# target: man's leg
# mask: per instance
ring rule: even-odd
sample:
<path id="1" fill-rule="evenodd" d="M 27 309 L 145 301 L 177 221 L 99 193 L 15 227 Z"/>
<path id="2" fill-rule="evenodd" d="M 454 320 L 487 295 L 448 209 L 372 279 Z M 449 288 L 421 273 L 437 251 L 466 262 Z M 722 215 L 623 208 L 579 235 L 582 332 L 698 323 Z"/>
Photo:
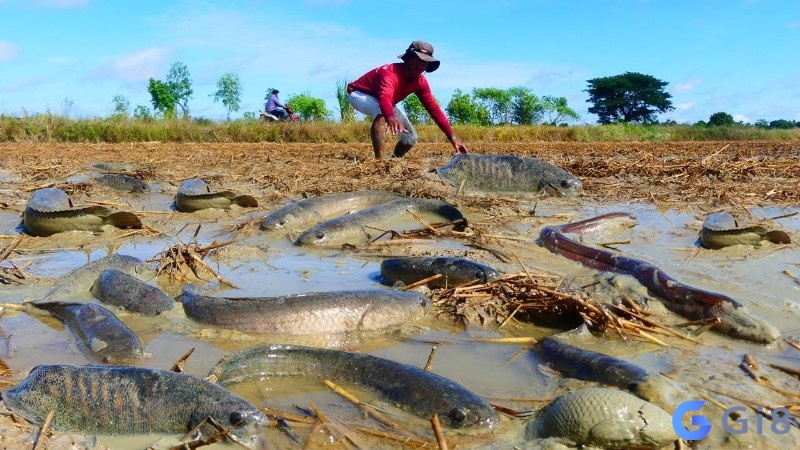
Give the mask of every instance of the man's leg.
<path id="1" fill-rule="evenodd" d="M 373 120 L 371 127 L 371 139 L 375 157 L 377 159 L 382 159 L 384 153 L 386 129 L 386 121 L 382 115 L 378 115 Z"/>
<path id="2" fill-rule="evenodd" d="M 418 142 L 418 136 L 415 130 L 405 114 L 401 109 L 396 106 L 395 105 L 394 110 L 395 115 L 402 125 L 407 131 L 400 133 L 400 138 L 394 149 L 394 157 L 401 158 Z"/>

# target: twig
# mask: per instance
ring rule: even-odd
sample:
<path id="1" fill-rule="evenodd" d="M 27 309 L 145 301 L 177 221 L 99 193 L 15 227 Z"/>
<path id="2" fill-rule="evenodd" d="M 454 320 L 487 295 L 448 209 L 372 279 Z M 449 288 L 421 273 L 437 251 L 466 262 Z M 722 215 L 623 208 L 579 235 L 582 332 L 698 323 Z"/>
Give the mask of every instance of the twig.
<path id="1" fill-rule="evenodd" d="M 21 242 L 24 237 L 24 234 L 18 234 L 15 238 L 0 251 L 0 261 L 5 260 L 10 254 L 17 246 Z"/>
<path id="2" fill-rule="evenodd" d="M 425 365 L 423 368 L 426 371 L 430 371 L 432 364 L 434 355 L 437 349 L 437 345 L 434 344 L 432 347 Z"/>
<path id="3" fill-rule="evenodd" d="M 422 285 L 424 285 L 431 281 L 441 278 L 443 275 L 439 273 L 417 281 L 411 284 L 404 286 L 398 289 L 404 291 L 412 289 Z"/>
<path id="4" fill-rule="evenodd" d="M 55 412 L 53 409 L 48 414 L 36 439 L 33 446 L 33 450 L 38 450 L 40 443 L 44 442 L 44 437 L 47 432 Z"/>
<path id="5" fill-rule="evenodd" d="M 448 448 L 447 444 L 441 429 L 441 425 L 437 414 L 434 413 L 430 419 L 435 437 L 440 450 L 447 450 Z"/>

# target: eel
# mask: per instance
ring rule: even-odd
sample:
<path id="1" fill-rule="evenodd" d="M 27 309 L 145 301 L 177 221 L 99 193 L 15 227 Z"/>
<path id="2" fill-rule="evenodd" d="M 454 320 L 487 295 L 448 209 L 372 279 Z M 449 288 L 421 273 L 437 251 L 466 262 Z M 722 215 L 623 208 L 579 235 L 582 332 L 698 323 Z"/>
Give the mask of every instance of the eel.
<path id="1" fill-rule="evenodd" d="M 720 322 L 713 328 L 732 337 L 760 343 L 769 344 L 779 339 L 781 335 L 778 329 L 755 314 L 739 302 L 723 294 L 707 291 L 684 284 L 672 278 L 650 263 L 587 246 L 567 238 L 564 233 L 583 233 L 598 229 L 605 221 L 622 218 L 636 221 L 635 216 L 621 211 L 602 215 L 581 221 L 543 228 L 540 233 L 540 240 L 543 246 L 554 253 L 579 262 L 585 266 L 604 271 L 621 273 L 634 277 L 654 295 L 662 300 L 667 309 L 677 314 L 692 320 L 719 318 Z"/>

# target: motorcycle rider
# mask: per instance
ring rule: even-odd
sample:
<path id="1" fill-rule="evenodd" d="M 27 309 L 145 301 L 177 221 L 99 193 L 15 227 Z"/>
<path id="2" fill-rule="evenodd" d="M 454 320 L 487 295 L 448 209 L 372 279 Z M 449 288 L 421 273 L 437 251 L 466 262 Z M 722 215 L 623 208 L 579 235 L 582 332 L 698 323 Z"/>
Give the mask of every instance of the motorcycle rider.
<path id="1" fill-rule="evenodd" d="M 403 157 L 418 140 L 418 135 L 404 113 L 396 105 L 412 93 L 416 94 L 423 106 L 448 139 L 457 153 L 467 153 L 467 147 L 458 141 L 446 116 L 433 96 L 427 80 L 422 73 L 436 71 L 441 62 L 433 57 L 434 50 L 430 43 L 422 41 L 413 41 L 402 55 L 397 56 L 404 62 L 385 64 L 368 72 L 347 86 L 350 103 L 356 110 L 373 118 L 371 129 L 371 139 L 375 156 L 378 160 L 384 156 L 384 141 L 387 125 L 392 134 L 401 136 L 394 150 L 394 157 Z"/>
<path id="2" fill-rule="evenodd" d="M 279 90 L 273 89 L 271 93 L 265 106 L 265 110 L 267 114 L 272 114 L 280 120 L 288 119 L 289 114 L 284 104 L 278 99 Z"/>

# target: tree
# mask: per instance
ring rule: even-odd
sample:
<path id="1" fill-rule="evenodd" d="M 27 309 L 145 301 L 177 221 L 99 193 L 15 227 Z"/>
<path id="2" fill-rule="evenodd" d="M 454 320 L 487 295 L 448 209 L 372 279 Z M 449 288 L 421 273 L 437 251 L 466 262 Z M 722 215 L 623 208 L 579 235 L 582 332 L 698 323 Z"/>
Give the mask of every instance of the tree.
<path id="1" fill-rule="evenodd" d="M 566 122 L 580 119 L 580 115 L 568 106 L 566 97 L 543 96 L 541 100 L 544 107 L 544 113 L 547 117 L 547 122 L 551 125 L 558 125 Z"/>
<path id="2" fill-rule="evenodd" d="M 716 112 L 710 116 L 707 125 L 710 126 L 730 126 L 735 125 L 735 121 L 732 115 L 728 113 L 724 112 Z"/>
<path id="3" fill-rule="evenodd" d="M 530 89 L 521 86 L 511 88 L 507 91 L 511 99 L 511 116 L 512 122 L 522 125 L 528 125 L 538 123 L 542 118 L 544 111 L 544 106 L 539 98 L 532 93 Z"/>
<path id="4" fill-rule="evenodd" d="M 481 125 L 490 125 L 491 123 L 489 112 L 483 104 L 474 99 L 468 94 L 464 93 L 460 89 L 456 89 L 448 104 L 445 109 L 449 117 L 450 121 L 456 124 Z"/>
<path id="5" fill-rule="evenodd" d="M 326 107 L 323 99 L 311 97 L 309 92 L 304 92 L 306 93 L 291 96 L 287 99 L 287 103 L 290 104 L 295 113 L 299 115 L 304 120 L 322 120 L 329 116 L 329 112 Z"/>
<path id="6" fill-rule="evenodd" d="M 431 123 L 432 119 L 424 107 L 419 99 L 415 94 L 410 94 L 402 103 L 402 107 L 406 115 L 411 123 L 414 124 Z"/>
<path id="7" fill-rule="evenodd" d="M 113 108 L 113 112 L 112 115 L 116 117 L 127 118 L 130 113 L 130 104 L 128 100 L 124 96 L 120 95 L 115 95 L 112 99 L 111 103 Z"/>
<path id="8" fill-rule="evenodd" d="M 133 118 L 136 120 L 149 121 L 153 119 L 153 118 L 147 106 L 143 105 L 137 105 L 133 112 Z"/>
<path id="9" fill-rule="evenodd" d="M 217 90 L 213 95 L 214 102 L 221 100 L 223 105 L 226 109 L 227 113 L 226 117 L 227 121 L 230 121 L 230 115 L 231 111 L 239 111 L 241 102 L 241 92 L 242 90 L 239 75 L 232 73 L 225 73 L 217 80 Z"/>
<path id="10" fill-rule="evenodd" d="M 664 91 L 664 87 L 668 84 L 649 75 L 632 72 L 627 72 L 620 75 L 587 80 L 588 88 L 583 92 L 588 92 L 590 96 L 588 102 L 594 105 L 587 110 L 599 117 L 598 123 L 605 124 L 624 122 L 645 123 L 656 123 L 655 113 L 673 110 L 670 94 Z"/>
<path id="11" fill-rule="evenodd" d="M 769 128 L 769 122 L 765 119 L 758 119 L 754 124 L 757 128 L 761 128 L 765 129 Z"/>
<path id="12" fill-rule="evenodd" d="M 473 88 L 473 97 L 482 103 L 489 112 L 491 118 L 491 122 L 497 124 L 508 124 L 513 122 L 513 100 L 511 91 L 497 88 Z"/>
<path id="13" fill-rule="evenodd" d="M 148 91 L 151 96 L 151 102 L 155 110 L 161 113 L 163 117 L 175 117 L 176 105 L 177 100 L 174 93 L 167 84 L 161 81 L 150 78 L 149 80 Z"/>
<path id="14" fill-rule="evenodd" d="M 191 97 L 193 93 L 190 77 L 187 66 L 180 62 L 174 62 L 170 67 L 166 79 L 166 83 L 169 88 L 174 94 L 176 104 L 181 107 L 184 118 L 188 117 L 189 113 L 188 105 L 188 101 Z"/>
<path id="15" fill-rule="evenodd" d="M 787 120 L 783 119 L 774 120 L 769 122 L 769 129 L 790 129 L 796 126 L 794 122 Z"/>
<path id="16" fill-rule="evenodd" d="M 340 119 L 342 123 L 351 122 L 355 122 L 355 111 L 349 100 L 349 95 L 347 92 L 347 86 L 350 82 L 346 79 L 337 81 L 336 86 L 336 96 L 339 107 Z"/>

